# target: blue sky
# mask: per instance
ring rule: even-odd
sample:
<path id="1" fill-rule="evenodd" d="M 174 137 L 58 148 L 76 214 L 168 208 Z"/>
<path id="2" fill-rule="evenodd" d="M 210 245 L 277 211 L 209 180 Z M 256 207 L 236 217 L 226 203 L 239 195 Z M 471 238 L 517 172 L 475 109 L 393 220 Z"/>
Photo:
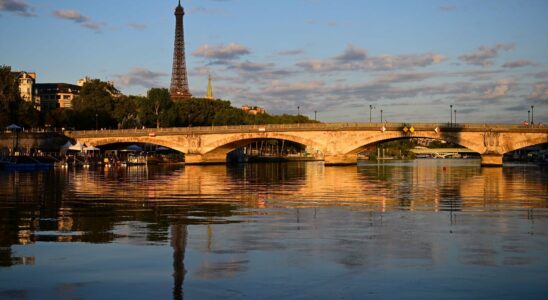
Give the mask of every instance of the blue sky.
<path id="1" fill-rule="evenodd" d="M 497 0 L 444 1 L 288 0 L 265 1 L 254 0 L 183 0 L 187 65 L 191 92 L 198 97 L 205 93 L 208 73 L 212 73 L 215 96 L 232 101 L 234 106 L 249 104 L 262 106 L 272 113 L 302 113 L 313 117 L 315 109 L 321 121 L 344 122 L 369 121 L 369 105 L 374 105 L 373 120 L 379 121 L 380 109 L 387 121 L 410 122 L 449 122 L 449 104 L 457 109 L 457 122 L 517 123 L 527 119 L 527 112 L 533 104 L 535 122 L 548 122 L 548 0 L 511 1 Z M 113 81 L 125 94 L 145 94 L 150 87 L 168 87 L 170 82 L 175 20 L 173 14 L 176 0 L 93 0 L 0 0 L 0 64 L 10 65 L 13 69 L 37 72 L 37 82 L 73 82 L 85 76 Z"/>

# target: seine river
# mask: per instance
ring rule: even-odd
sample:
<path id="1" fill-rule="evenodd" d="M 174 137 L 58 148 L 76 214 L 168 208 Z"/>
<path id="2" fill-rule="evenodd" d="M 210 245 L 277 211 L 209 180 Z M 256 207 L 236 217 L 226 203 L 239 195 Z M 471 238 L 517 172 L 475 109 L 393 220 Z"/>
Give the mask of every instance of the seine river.
<path id="1" fill-rule="evenodd" d="M 532 165 L 508 165 L 503 168 L 480 168 L 477 160 L 416 160 L 342 167 L 324 167 L 322 163 L 255 164 L 229 166 L 132 167 L 117 169 L 59 169 L 42 172 L 0 172 L 0 299 L 366 299 L 389 298 L 423 299 L 434 298 L 545 299 L 548 294 L 548 169 Z"/>

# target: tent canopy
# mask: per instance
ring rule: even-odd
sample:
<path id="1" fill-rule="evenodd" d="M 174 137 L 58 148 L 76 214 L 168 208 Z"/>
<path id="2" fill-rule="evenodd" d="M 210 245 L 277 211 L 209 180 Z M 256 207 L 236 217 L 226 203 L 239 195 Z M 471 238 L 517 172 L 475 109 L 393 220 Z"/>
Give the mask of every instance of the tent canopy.
<path id="1" fill-rule="evenodd" d="M 75 145 L 71 145 L 68 149 L 68 150 L 79 151 L 83 151 L 84 147 L 84 145 L 79 142 L 78 141 Z"/>
<path id="2" fill-rule="evenodd" d="M 95 147 L 91 145 L 90 146 L 86 146 L 82 149 L 86 152 L 93 151 L 100 151 L 100 148 Z"/>
<path id="3" fill-rule="evenodd" d="M 141 147 L 137 145 L 131 145 L 126 148 L 129 151 L 141 151 L 143 150 L 142 147 Z"/>
<path id="4" fill-rule="evenodd" d="M 6 129 L 11 130 L 20 130 L 23 128 L 15 124 L 12 124 L 8 126 L 7 125 Z"/>

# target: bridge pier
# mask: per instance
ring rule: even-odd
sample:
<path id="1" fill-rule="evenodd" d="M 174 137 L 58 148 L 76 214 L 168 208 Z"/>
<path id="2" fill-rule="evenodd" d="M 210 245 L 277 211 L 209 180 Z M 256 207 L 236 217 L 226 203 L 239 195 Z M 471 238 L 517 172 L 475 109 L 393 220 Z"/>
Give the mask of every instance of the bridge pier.
<path id="1" fill-rule="evenodd" d="M 503 165 L 503 155 L 499 154 L 482 154 L 481 157 L 481 166 L 484 167 L 502 167 Z"/>
<path id="2" fill-rule="evenodd" d="M 356 165 L 357 163 L 357 156 L 355 155 L 331 155 L 325 154 L 324 157 L 324 164 L 327 165 Z"/>
<path id="3" fill-rule="evenodd" d="M 195 164 L 226 164 L 226 155 L 222 156 L 218 156 L 197 154 L 185 154 L 185 164 L 190 164 L 188 165 Z"/>

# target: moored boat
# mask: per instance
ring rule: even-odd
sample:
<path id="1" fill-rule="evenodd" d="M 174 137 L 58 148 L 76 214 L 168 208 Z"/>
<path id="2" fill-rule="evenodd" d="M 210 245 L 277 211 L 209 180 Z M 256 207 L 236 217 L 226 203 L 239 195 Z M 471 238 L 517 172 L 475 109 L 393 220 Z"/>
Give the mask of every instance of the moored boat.
<path id="1" fill-rule="evenodd" d="M 41 170 L 50 168 L 54 166 L 54 161 L 51 161 L 44 158 L 33 157 L 29 156 L 11 156 L 4 159 L 0 161 L 0 169 L 9 170 Z"/>

